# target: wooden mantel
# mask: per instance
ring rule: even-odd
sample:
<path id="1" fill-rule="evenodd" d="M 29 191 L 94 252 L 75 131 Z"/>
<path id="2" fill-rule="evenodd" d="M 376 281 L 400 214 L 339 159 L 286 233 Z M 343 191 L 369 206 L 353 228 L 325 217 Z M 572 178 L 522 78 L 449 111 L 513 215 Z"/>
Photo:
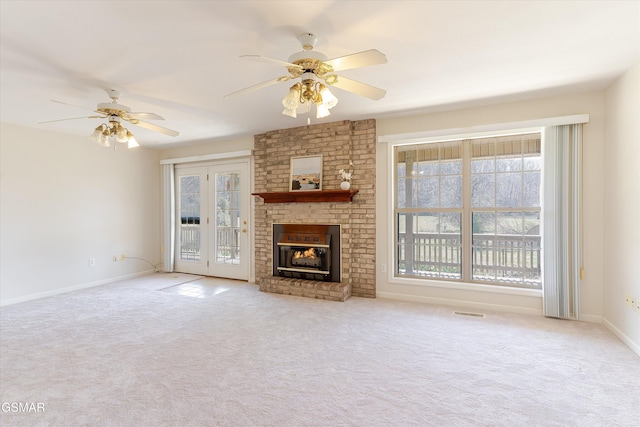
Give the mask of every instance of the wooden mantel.
<path id="1" fill-rule="evenodd" d="M 315 191 L 300 191 L 278 192 L 274 192 L 252 193 L 252 195 L 262 197 L 265 203 L 297 203 L 320 202 L 351 202 L 354 195 L 358 193 L 359 190 L 317 190 Z"/>

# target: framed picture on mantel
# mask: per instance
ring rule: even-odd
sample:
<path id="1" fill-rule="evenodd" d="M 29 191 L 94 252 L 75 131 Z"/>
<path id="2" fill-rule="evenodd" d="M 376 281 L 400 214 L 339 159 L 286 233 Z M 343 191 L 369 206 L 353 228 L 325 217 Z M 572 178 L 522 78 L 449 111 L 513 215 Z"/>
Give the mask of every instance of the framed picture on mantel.
<path id="1" fill-rule="evenodd" d="M 316 155 L 314 156 L 291 157 L 290 164 L 290 191 L 313 191 L 322 189 L 322 179 L 323 155 Z"/>

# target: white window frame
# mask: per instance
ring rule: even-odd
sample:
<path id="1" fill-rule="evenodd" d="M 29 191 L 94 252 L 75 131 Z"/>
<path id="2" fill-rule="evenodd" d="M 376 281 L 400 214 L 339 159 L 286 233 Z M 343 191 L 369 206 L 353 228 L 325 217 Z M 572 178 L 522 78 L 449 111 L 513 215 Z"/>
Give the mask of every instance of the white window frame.
<path id="1" fill-rule="evenodd" d="M 386 144 L 387 158 L 386 170 L 387 200 L 387 216 L 391 221 L 395 221 L 394 214 L 395 191 L 393 178 L 394 158 L 393 153 L 395 145 L 405 145 L 418 143 L 439 142 L 490 136 L 498 134 L 541 132 L 544 127 L 589 122 L 589 114 L 577 114 L 579 115 L 564 116 L 514 122 L 509 122 L 460 128 L 442 129 L 411 133 L 378 135 L 378 143 Z M 525 296 L 533 296 L 542 297 L 542 290 L 518 288 L 486 284 L 441 280 L 406 278 L 395 277 L 395 271 L 396 253 L 395 248 L 389 248 L 387 260 L 387 282 L 393 284 L 465 290 Z M 387 228 L 388 242 L 395 242 L 395 227 L 392 222 Z"/>

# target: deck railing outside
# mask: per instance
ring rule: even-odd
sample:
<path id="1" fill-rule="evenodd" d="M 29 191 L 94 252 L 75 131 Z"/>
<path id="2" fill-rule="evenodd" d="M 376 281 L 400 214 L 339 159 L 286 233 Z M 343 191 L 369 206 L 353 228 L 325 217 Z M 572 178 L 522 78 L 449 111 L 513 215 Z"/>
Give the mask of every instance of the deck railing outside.
<path id="1" fill-rule="evenodd" d="M 474 234 L 472 245 L 472 281 L 519 284 L 529 287 L 539 287 L 541 283 L 541 260 L 540 235 L 512 235 Z M 431 277 L 462 279 L 462 245 L 460 233 L 413 233 L 409 235 L 401 232 L 398 236 L 398 248 L 397 252 L 398 272 L 401 276 Z"/>
<path id="2" fill-rule="evenodd" d="M 237 264 L 240 262 L 239 255 L 239 230 L 234 227 L 219 227 L 217 231 L 217 253 L 215 259 L 217 263 L 230 264 Z M 188 261 L 200 261 L 201 236 L 200 224 L 182 224 L 180 227 L 180 259 Z"/>
<path id="3" fill-rule="evenodd" d="M 200 259 L 200 224 L 182 224 L 180 227 L 180 260 L 199 261 Z"/>

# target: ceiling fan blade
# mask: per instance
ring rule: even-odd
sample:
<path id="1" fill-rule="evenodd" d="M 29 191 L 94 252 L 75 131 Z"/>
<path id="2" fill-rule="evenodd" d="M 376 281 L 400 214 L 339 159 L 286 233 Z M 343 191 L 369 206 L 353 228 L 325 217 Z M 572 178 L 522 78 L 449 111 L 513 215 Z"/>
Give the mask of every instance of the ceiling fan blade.
<path id="1" fill-rule="evenodd" d="M 369 50 L 348 55 L 327 60 L 324 63 L 333 67 L 334 72 L 350 69 L 363 67 L 387 63 L 386 55 L 375 49 L 371 49 Z"/>
<path id="2" fill-rule="evenodd" d="M 72 120 L 85 119 L 104 118 L 107 116 L 84 116 L 82 117 L 76 117 L 72 118 L 60 119 L 46 121 L 38 122 L 38 124 L 42 124 L 58 122 Z"/>
<path id="3" fill-rule="evenodd" d="M 130 116 L 135 119 L 142 120 L 165 120 L 163 117 L 158 115 L 154 113 L 142 112 L 129 112 L 131 113 L 126 113 Z"/>
<path id="4" fill-rule="evenodd" d="M 290 67 L 294 67 L 300 69 L 302 69 L 302 67 L 296 64 L 291 63 L 270 58 L 259 55 L 242 55 L 239 57 L 244 58 L 246 58 L 256 60 L 273 64 L 281 66 Z"/>
<path id="5" fill-rule="evenodd" d="M 77 105 L 64 102 L 55 100 L 51 100 L 51 102 L 57 103 L 65 105 L 83 109 L 87 110 L 94 111 L 94 108 L 91 108 Z"/>
<path id="6" fill-rule="evenodd" d="M 378 100 L 384 97 L 386 93 L 386 91 L 382 89 L 363 83 L 341 76 L 337 76 L 337 81 L 331 85 L 333 86 L 374 100 Z"/>
<path id="7" fill-rule="evenodd" d="M 179 132 L 166 128 L 153 124 L 138 120 L 134 119 L 135 120 L 130 120 L 130 123 L 150 130 L 174 137 L 179 135 Z"/>
<path id="8" fill-rule="evenodd" d="M 282 76 L 277 78 L 257 84 L 240 90 L 226 95 L 225 94 L 224 98 L 240 95 L 252 92 L 272 85 L 281 82 L 289 80 L 292 77 L 288 76 Z"/>

